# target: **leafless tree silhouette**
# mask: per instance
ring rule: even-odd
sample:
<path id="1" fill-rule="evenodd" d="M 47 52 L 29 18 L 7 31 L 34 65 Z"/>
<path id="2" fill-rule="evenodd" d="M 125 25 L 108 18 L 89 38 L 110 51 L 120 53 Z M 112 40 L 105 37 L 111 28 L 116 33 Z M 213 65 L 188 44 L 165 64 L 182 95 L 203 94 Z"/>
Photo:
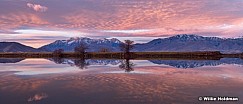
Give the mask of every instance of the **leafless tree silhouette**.
<path id="1" fill-rule="evenodd" d="M 76 66 L 80 69 L 87 69 L 87 66 L 90 65 L 89 63 L 84 60 L 86 59 L 75 59 L 74 62 L 75 66 Z"/>
<path id="2" fill-rule="evenodd" d="M 131 54 L 130 56 L 130 51 L 135 47 L 133 45 L 134 41 L 129 40 L 125 40 L 124 43 L 123 42 L 120 46 L 121 51 L 123 51 L 125 55 L 125 58 L 130 58 Z"/>
<path id="3" fill-rule="evenodd" d="M 81 43 L 76 47 L 74 48 L 74 52 L 82 55 L 82 58 L 85 58 L 85 54 L 87 50 L 88 49 L 89 49 L 88 45 L 84 44 L 85 43 Z"/>
<path id="4" fill-rule="evenodd" d="M 62 57 L 62 55 L 64 51 L 63 49 L 57 49 L 53 51 L 54 58 L 55 57 Z"/>
<path id="5" fill-rule="evenodd" d="M 125 70 L 125 72 L 130 72 L 134 70 L 132 67 L 136 65 L 129 60 L 131 59 L 126 59 L 124 60 L 123 60 L 119 66 L 119 68 Z"/>
<path id="6" fill-rule="evenodd" d="M 99 52 L 108 52 L 111 51 L 107 48 L 101 48 Z"/>

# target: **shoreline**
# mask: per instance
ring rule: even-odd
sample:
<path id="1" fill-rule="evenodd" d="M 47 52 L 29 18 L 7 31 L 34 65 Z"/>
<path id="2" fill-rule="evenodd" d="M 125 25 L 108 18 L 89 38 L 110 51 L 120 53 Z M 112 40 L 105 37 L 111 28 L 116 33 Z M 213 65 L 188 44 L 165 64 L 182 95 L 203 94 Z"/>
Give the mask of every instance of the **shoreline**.
<path id="1" fill-rule="evenodd" d="M 4 53 L 0 53 L 0 58 L 75 58 L 94 59 L 128 59 L 126 58 L 132 59 L 136 59 L 140 60 L 145 59 L 182 59 L 201 60 L 218 60 L 222 58 L 239 58 L 243 59 L 243 55 L 242 53 L 230 54 L 223 54 L 218 51 L 207 51 L 203 52 L 131 52 L 127 54 L 126 54 L 122 52 L 86 52 L 85 54 L 70 52 L 65 52 L 56 54 L 51 52 L 28 52 Z"/>

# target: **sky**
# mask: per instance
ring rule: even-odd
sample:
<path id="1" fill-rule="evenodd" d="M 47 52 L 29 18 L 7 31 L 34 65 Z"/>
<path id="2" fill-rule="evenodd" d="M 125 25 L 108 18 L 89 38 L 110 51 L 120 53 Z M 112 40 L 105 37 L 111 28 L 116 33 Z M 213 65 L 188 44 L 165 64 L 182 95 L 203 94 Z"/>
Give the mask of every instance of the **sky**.
<path id="1" fill-rule="evenodd" d="M 22 43 L 36 48 L 54 41 L 57 40 L 67 39 L 71 37 L 111 38 L 117 38 L 122 40 L 127 39 L 133 40 L 137 43 L 142 42 L 146 42 L 156 38 L 160 38 L 172 36 L 178 34 L 195 34 L 203 36 L 213 36 L 227 38 L 241 37 L 243 32 L 243 0 L 0 0 L 0 41 L 13 41 Z"/>

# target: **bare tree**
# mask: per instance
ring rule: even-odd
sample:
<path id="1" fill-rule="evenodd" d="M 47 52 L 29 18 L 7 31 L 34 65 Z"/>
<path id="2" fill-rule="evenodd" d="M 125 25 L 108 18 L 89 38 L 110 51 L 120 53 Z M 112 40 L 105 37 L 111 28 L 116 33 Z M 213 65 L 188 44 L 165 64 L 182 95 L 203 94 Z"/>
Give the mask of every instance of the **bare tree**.
<path id="1" fill-rule="evenodd" d="M 121 50 L 122 51 L 126 53 L 129 53 L 132 48 L 133 50 L 134 46 L 133 45 L 134 41 L 129 40 L 125 40 L 124 43 L 123 42 L 120 46 Z"/>
<path id="2" fill-rule="evenodd" d="M 57 49 L 53 51 L 53 55 L 56 57 L 62 57 L 62 55 L 64 51 L 63 49 Z"/>
<path id="3" fill-rule="evenodd" d="M 135 66 L 135 64 L 129 61 L 131 60 L 127 59 L 124 59 L 126 60 L 123 60 L 119 66 L 119 68 L 125 70 L 125 72 L 130 72 L 135 70 L 131 67 Z"/>
<path id="4" fill-rule="evenodd" d="M 80 55 L 81 53 L 81 58 L 84 59 L 85 58 L 85 54 L 87 50 L 88 49 L 89 49 L 87 45 L 83 43 L 81 43 L 76 47 L 74 49 L 75 53 L 76 53 Z"/>
<path id="5" fill-rule="evenodd" d="M 123 51 L 125 55 L 125 58 L 130 58 L 131 57 L 130 52 L 134 47 L 133 45 L 134 41 L 129 40 L 125 40 L 124 43 L 123 42 L 120 46 L 121 51 Z"/>
<path id="6" fill-rule="evenodd" d="M 109 52 L 109 49 L 107 48 L 101 48 L 99 52 Z"/>
<path id="7" fill-rule="evenodd" d="M 76 47 L 75 47 L 74 51 L 77 53 L 86 54 L 84 53 L 88 50 L 86 49 L 89 49 L 87 45 L 83 43 L 81 43 Z"/>

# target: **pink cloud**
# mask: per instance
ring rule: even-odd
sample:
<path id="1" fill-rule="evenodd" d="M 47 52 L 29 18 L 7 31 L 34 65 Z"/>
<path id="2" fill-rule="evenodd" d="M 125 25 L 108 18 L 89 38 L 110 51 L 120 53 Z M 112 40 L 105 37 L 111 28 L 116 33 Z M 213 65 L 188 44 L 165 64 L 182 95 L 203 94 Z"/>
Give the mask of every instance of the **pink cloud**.
<path id="1" fill-rule="evenodd" d="M 33 9 L 38 12 L 44 12 L 48 10 L 48 8 L 44 6 L 42 6 L 38 4 L 27 3 L 27 5 L 28 7 Z"/>
<path id="2" fill-rule="evenodd" d="M 48 42 L 52 39 L 47 40 L 43 38 L 40 39 L 32 36 L 38 35 L 49 36 L 63 36 L 67 37 L 76 36 L 99 37 L 140 37 L 146 39 L 148 39 L 143 37 L 165 37 L 178 34 L 196 34 L 204 36 L 233 37 L 237 37 L 242 36 L 243 20 L 243 1 L 235 0 L 231 1 L 227 0 L 155 0 L 135 0 L 133 1 L 125 0 L 56 0 L 45 1 L 26 2 L 26 0 L 2 0 L 0 6 L 5 9 L 0 9 L 0 40 L 15 39 L 18 30 L 25 30 L 29 31 L 40 30 L 47 31 L 43 33 L 18 33 L 21 34 L 18 38 L 23 39 L 30 39 L 34 38 L 36 40 L 18 40 L 24 43 L 36 47 Z M 65 32 L 59 34 L 55 34 L 48 32 L 49 31 Z M 27 35 L 33 37 L 24 37 L 21 35 Z M 42 14 L 32 12 L 39 12 Z"/>

